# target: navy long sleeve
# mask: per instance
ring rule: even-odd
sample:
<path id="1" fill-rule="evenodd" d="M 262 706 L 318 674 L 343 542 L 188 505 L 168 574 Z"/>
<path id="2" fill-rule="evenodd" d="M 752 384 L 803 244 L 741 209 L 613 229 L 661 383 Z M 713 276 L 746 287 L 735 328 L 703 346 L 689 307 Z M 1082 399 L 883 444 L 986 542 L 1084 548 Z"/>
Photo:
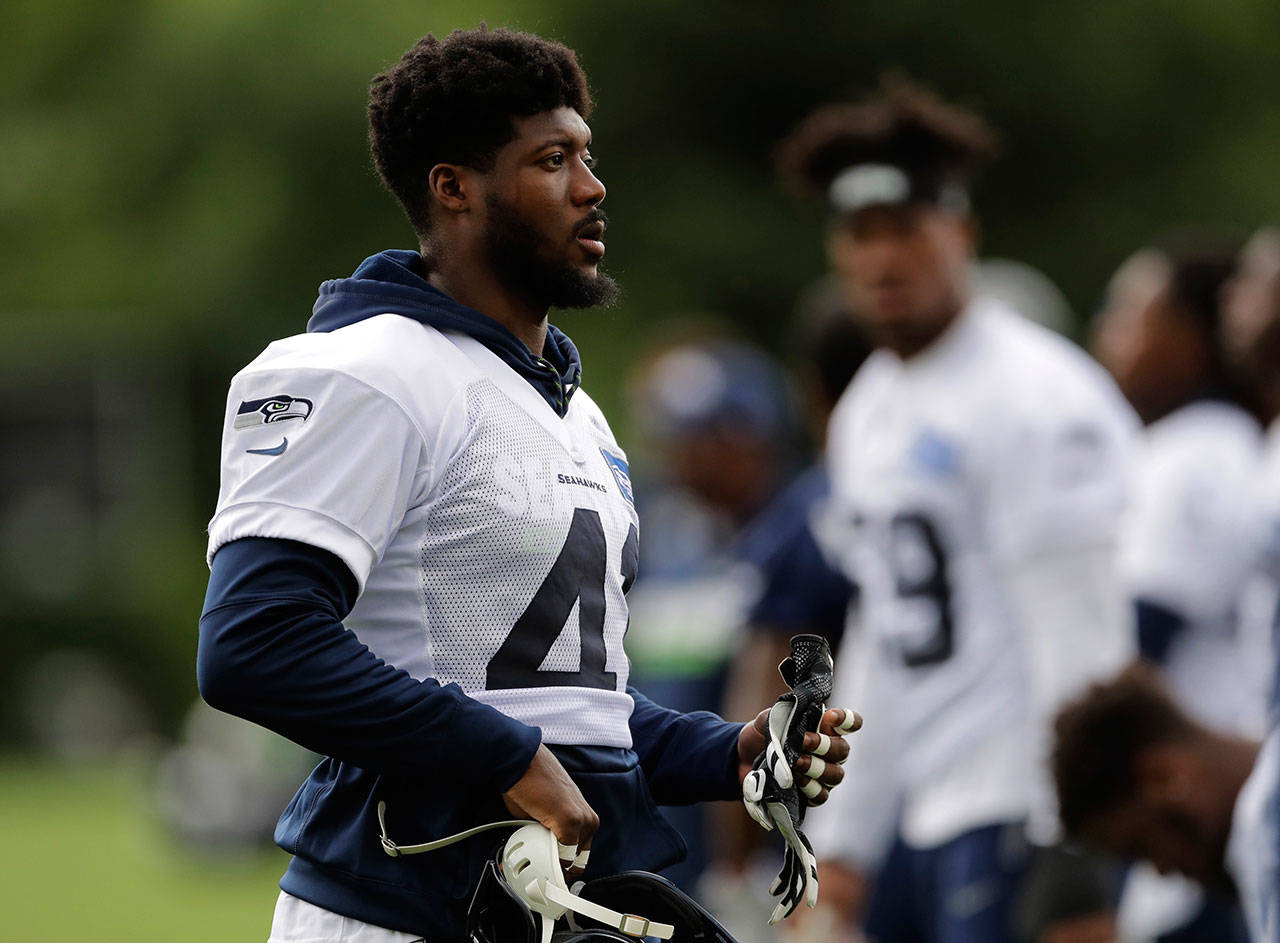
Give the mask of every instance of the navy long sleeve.
<path id="1" fill-rule="evenodd" d="M 635 703 L 630 725 L 634 746 L 655 802 L 666 805 L 681 805 L 710 800 L 730 800 L 741 797 L 738 776 L 737 741 L 743 725 L 725 721 L 713 713 L 702 711 L 683 713 L 659 706 L 631 686 L 627 688 Z"/>
<path id="2" fill-rule="evenodd" d="M 799 474 L 745 529 L 736 543 L 736 553 L 754 566 L 762 578 L 760 592 L 744 619 L 754 632 L 764 631 L 788 637 L 798 633 L 817 633 L 826 638 L 835 652 L 842 637 L 850 603 L 857 599 L 857 590 L 844 575 L 827 563 L 809 523 L 813 510 L 829 497 L 829 482 L 825 467 L 818 464 Z"/>
<path id="3" fill-rule="evenodd" d="M 311 750 L 371 771 L 434 777 L 464 756 L 484 756 L 484 764 L 471 764 L 471 775 L 504 792 L 523 775 L 540 743 L 540 732 L 466 696 L 455 684 L 442 686 L 432 679 L 420 681 L 380 660 L 341 623 L 356 601 L 357 585 L 349 570 L 336 555 L 303 543 L 280 539 L 246 538 L 224 545 L 215 556 L 200 626 L 197 674 L 201 695 L 212 706 L 267 727 Z"/>

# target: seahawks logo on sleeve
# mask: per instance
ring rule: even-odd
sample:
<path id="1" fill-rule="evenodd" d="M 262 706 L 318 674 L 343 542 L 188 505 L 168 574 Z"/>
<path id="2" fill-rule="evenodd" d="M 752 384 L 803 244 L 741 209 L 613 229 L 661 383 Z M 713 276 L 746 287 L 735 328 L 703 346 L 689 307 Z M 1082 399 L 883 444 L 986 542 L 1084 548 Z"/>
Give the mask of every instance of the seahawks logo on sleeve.
<path id="1" fill-rule="evenodd" d="M 628 463 L 620 456 L 613 453 L 602 447 L 600 451 L 612 473 L 623 497 L 634 506 L 634 498 Z"/>
<path id="2" fill-rule="evenodd" d="M 307 420 L 313 410 L 313 402 L 309 399 L 283 394 L 279 394 L 267 398 L 240 402 L 234 422 L 234 428 L 238 430 L 291 419 Z"/>

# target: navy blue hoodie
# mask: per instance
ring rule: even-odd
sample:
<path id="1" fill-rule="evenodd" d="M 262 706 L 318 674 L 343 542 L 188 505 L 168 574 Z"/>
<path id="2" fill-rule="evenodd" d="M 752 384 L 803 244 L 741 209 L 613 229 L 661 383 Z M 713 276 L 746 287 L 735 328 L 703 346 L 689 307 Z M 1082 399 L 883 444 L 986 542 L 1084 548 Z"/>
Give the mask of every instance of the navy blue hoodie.
<path id="1" fill-rule="evenodd" d="M 442 330 L 462 331 L 481 341 L 538 390 L 561 417 L 565 416 L 571 396 L 581 383 L 581 361 L 576 347 L 566 334 L 549 324 L 542 358 L 534 355 L 518 337 L 500 323 L 459 303 L 427 282 L 422 256 L 411 250 L 387 250 L 365 259 L 350 278 L 329 280 L 321 284 L 307 332 L 328 332 L 382 313 L 400 314 Z"/>
<path id="2" fill-rule="evenodd" d="M 284 811 L 276 830 L 276 842 L 294 856 L 280 887 L 297 897 L 368 923 L 423 936 L 431 943 L 463 943 L 466 903 L 483 865 L 506 835 L 490 833 L 423 856 L 391 858 L 381 849 L 376 803 L 387 802 L 389 836 L 401 845 L 426 841 L 509 816 L 500 796 L 523 775 L 541 740 L 540 732 L 431 679 L 421 682 L 381 661 L 341 624 L 357 600 L 357 582 L 344 563 L 326 550 L 284 539 L 245 538 L 221 547 L 214 559 L 200 629 L 197 671 L 201 694 L 215 707 L 254 721 L 326 756 Z M 628 869 L 658 869 L 684 857 L 683 842 L 655 809 L 655 803 L 679 804 L 738 796 L 736 741 L 741 727 L 705 712 L 683 714 L 666 710 L 629 688 L 636 704 L 630 723 L 634 748 L 552 747 L 600 818 L 588 878 Z M 430 286 L 417 253 L 392 249 L 366 259 L 351 278 L 323 283 L 308 330 L 333 331 L 366 318 L 391 313 L 476 337 L 533 385 L 562 416 L 581 379 L 579 353 L 566 335 L 550 326 L 544 357 L 535 357 L 509 330 Z M 457 758 L 450 770 L 429 759 L 443 755 Z"/>

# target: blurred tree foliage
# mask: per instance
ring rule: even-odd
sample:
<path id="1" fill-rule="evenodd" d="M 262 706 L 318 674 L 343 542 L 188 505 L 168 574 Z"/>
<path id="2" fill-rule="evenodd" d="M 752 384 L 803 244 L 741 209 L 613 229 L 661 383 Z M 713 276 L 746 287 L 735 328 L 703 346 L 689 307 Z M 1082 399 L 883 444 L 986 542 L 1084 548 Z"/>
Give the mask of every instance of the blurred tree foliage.
<path id="1" fill-rule="evenodd" d="M 1086 0 L 1048 5 L 994 0 L 966 3 L 671 2 L 301 2 L 297 0 L 111 0 L 52 3 L 10 0 L 0 38 L 0 266 L 5 392 L 54 374 L 95 371 L 105 357 L 116 370 L 172 375 L 173 410 L 154 421 L 189 444 L 176 452 L 161 440 L 133 457 L 161 469 L 159 493 L 95 534 L 103 564 L 74 600 L 54 603 L 29 595 L 0 569 L 0 584 L 13 600 L 0 646 L 6 662 L 63 637 L 108 636 L 145 666 L 156 704 L 168 715 L 190 696 L 194 622 L 202 588 L 201 531 L 216 495 L 217 425 L 227 377 L 271 338 L 302 329 L 318 281 L 346 273 L 371 250 L 412 244 L 411 231 L 370 170 L 363 117 L 366 82 L 421 34 L 489 21 L 551 35 L 577 48 L 599 98 L 593 127 L 613 225 L 609 261 L 627 294 L 611 312 L 566 313 L 560 320 L 584 349 L 587 384 L 619 420 L 625 368 L 668 321 L 698 313 L 718 313 L 776 349 L 796 290 L 821 272 L 821 209 L 796 203 L 775 185 L 770 147 L 812 105 L 866 88 L 886 68 L 900 68 L 984 112 L 1004 134 L 1006 155 L 977 191 L 986 254 L 1016 257 L 1044 269 L 1080 311 L 1091 310 L 1109 273 L 1123 256 L 1156 230 L 1194 220 L 1247 228 L 1280 215 L 1275 157 L 1280 140 L 1280 6 L 1272 0 Z M 84 629 L 97 618 L 110 632 Z"/>

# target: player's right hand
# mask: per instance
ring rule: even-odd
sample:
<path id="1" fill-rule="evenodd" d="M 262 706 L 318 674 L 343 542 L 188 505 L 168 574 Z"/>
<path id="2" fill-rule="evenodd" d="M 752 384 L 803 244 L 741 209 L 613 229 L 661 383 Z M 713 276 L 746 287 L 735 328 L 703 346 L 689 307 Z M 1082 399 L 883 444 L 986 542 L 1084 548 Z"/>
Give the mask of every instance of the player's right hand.
<path id="1" fill-rule="evenodd" d="M 599 826 L 599 818 L 561 764 L 545 745 L 540 745 L 527 771 L 503 796 L 504 803 L 510 812 L 519 817 L 534 819 L 549 829 L 560 843 L 562 860 L 573 862 L 575 871 L 585 868 L 592 837 Z"/>

